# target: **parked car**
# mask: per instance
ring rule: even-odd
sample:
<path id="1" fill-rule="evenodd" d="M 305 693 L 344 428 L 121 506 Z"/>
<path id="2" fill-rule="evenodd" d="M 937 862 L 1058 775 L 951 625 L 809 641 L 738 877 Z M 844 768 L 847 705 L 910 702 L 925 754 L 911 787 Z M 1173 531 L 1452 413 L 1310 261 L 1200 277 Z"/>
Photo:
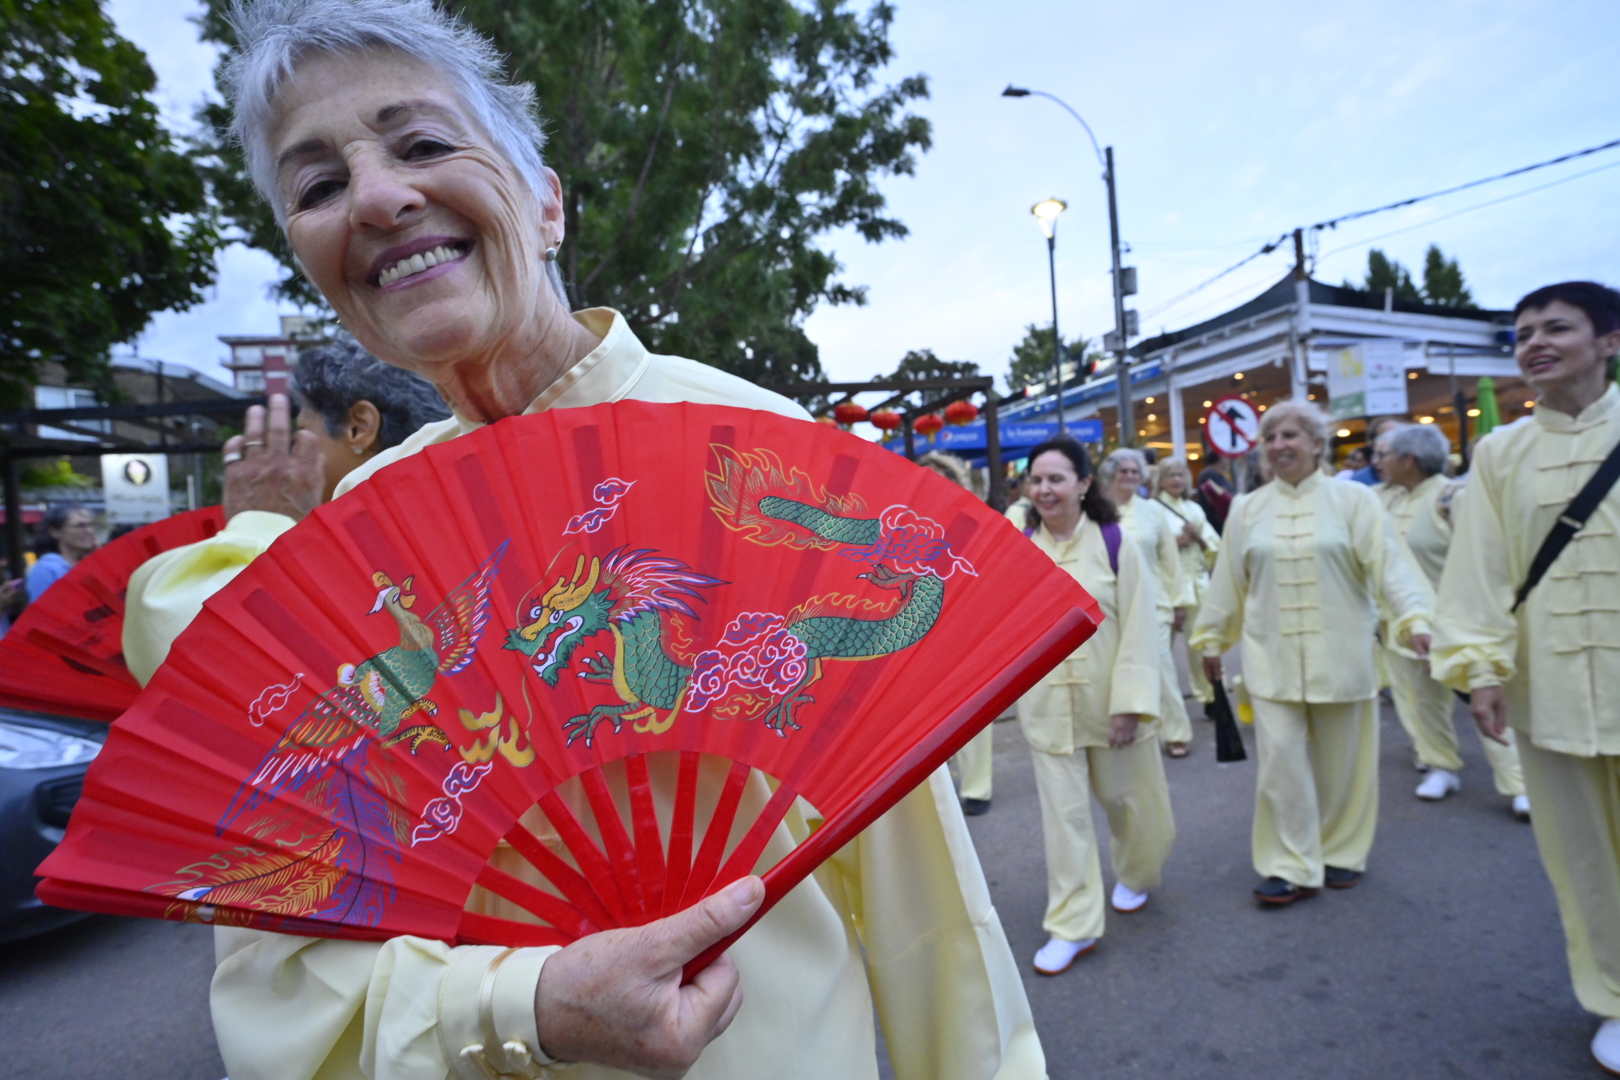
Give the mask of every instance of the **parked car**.
<path id="1" fill-rule="evenodd" d="M 35 869 L 62 839 L 70 815 L 80 795 L 86 771 L 108 735 L 108 724 L 0 708 L 0 943 L 41 933 L 84 917 L 82 913 L 45 906 L 35 895 Z"/>

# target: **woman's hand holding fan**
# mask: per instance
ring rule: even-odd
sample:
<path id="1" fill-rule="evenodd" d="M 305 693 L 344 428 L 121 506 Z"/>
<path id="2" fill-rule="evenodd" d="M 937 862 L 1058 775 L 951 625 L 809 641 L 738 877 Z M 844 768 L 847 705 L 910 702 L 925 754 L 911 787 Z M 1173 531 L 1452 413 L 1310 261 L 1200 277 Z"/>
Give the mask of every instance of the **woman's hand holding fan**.
<path id="1" fill-rule="evenodd" d="M 902 797 L 1090 634 L 1101 615 L 1071 577 L 1033 558 L 1018 531 L 968 493 L 880 447 L 823 426 L 727 407 L 622 403 L 511 418 L 398 463 L 300 523 L 208 603 L 98 756 L 63 845 L 43 866 L 41 896 L 54 904 L 322 936 L 382 939 L 408 933 L 454 943 L 557 944 L 674 915 L 749 873 L 763 872 L 767 895 L 749 922 Z M 692 975 L 723 949 L 724 940 L 687 966 Z M 802 820 L 795 846 L 782 823 Z"/>

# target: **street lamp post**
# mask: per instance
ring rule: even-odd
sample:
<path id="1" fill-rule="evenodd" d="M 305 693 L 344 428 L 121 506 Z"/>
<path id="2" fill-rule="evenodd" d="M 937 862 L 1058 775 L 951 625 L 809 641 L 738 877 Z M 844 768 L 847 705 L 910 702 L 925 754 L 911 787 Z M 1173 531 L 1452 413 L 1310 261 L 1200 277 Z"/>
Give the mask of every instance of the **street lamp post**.
<path id="1" fill-rule="evenodd" d="M 1050 198 L 1034 205 L 1031 211 L 1037 219 L 1046 238 L 1048 250 L 1054 344 L 1053 368 L 1057 419 L 1060 434 L 1066 432 L 1063 408 L 1062 343 L 1059 331 L 1057 299 L 1055 285 L 1055 236 L 1058 217 L 1067 209 L 1067 203 L 1060 199 Z"/>
<path id="2" fill-rule="evenodd" d="M 1110 230 L 1115 328 L 1107 343 L 1115 358 L 1119 421 L 1119 441 L 1121 446 L 1133 446 L 1135 433 L 1134 409 L 1130 385 L 1129 362 L 1127 352 L 1131 319 L 1136 312 L 1127 312 L 1124 305 L 1125 297 L 1136 292 L 1134 270 L 1121 266 L 1121 245 L 1119 237 L 1113 147 L 1100 148 L 1088 124 L 1073 108 L 1056 96 L 1045 92 L 1008 85 L 1002 92 L 1002 97 L 1019 98 L 1037 95 L 1055 102 L 1077 120 L 1088 135 L 1103 171 L 1107 192 Z"/>

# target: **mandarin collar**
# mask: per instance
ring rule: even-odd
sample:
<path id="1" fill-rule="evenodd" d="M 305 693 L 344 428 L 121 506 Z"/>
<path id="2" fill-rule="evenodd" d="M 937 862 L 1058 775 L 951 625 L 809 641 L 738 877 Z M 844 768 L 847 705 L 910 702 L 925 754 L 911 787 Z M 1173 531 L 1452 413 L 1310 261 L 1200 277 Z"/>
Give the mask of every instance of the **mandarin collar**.
<path id="1" fill-rule="evenodd" d="M 1556 432 L 1577 433 L 1608 419 L 1611 413 L 1620 408 L 1620 390 L 1614 382 L 1610 382 L 1602 396 L 1575 417 L 1539 404 L 1534 411 L 1535 422 L 1547 430 Z"/>
<path id="2" fill-rule="evenodd" d="M 1272 483 L 1276 485 L 1280 492 L 1293 498 L 1301 498 L 1313 492 L 1323 480 L 1323 474 L 1319 467 L 1310 473 L 1297 485 L 1290 484 L 1279 476 L 1274 476 Z"/>
<path id="3" fill-rule="evenodd" d="M 541 392 L 525 410 L 525 414 L 542 412 L 554 408 L 580 407 L 621 400 L 628 395 L 649 367 L 651 355 L 630 329 L 620 313 L 610 308 L 593 308 L 571 313 L 574 319 L 602 339 L 595 348 Z M 466 418 L 457 413 L 455 417 L 463 434 L 480 428 L 484 424 Z"/>

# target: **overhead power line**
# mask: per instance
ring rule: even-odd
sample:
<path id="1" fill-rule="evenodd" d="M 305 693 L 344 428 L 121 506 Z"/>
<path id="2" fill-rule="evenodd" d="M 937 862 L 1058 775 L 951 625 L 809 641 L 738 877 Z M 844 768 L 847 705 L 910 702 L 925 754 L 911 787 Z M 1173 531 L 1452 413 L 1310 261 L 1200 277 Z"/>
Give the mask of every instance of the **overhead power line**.
<path id="1" fill-rule="evenodd" d="M 1406 207 L 1487 184 L 1493 183 L 1619 147 L 1620 137 L 1607 142 L 1536 163 L 1426 194 L 1412 197 L 1372 208 L 1342 215 L 1313 224 L 1307 228 L 1313 232 L 1334 228 L 1343 223 Z M 1174 297 L 1145 314 L 1143 318 L 1152 318 L 1166 311 L 1258 258 L 1276 251 L 1290 239 L 1292 232 L 1286 232 L 1242 260 Z M 1470 208 L 1478 209 L 1507 199 L 1500 199 Z M 1582 176 L 1602 170 L 1595 169 L 1578 175 Z"/>

